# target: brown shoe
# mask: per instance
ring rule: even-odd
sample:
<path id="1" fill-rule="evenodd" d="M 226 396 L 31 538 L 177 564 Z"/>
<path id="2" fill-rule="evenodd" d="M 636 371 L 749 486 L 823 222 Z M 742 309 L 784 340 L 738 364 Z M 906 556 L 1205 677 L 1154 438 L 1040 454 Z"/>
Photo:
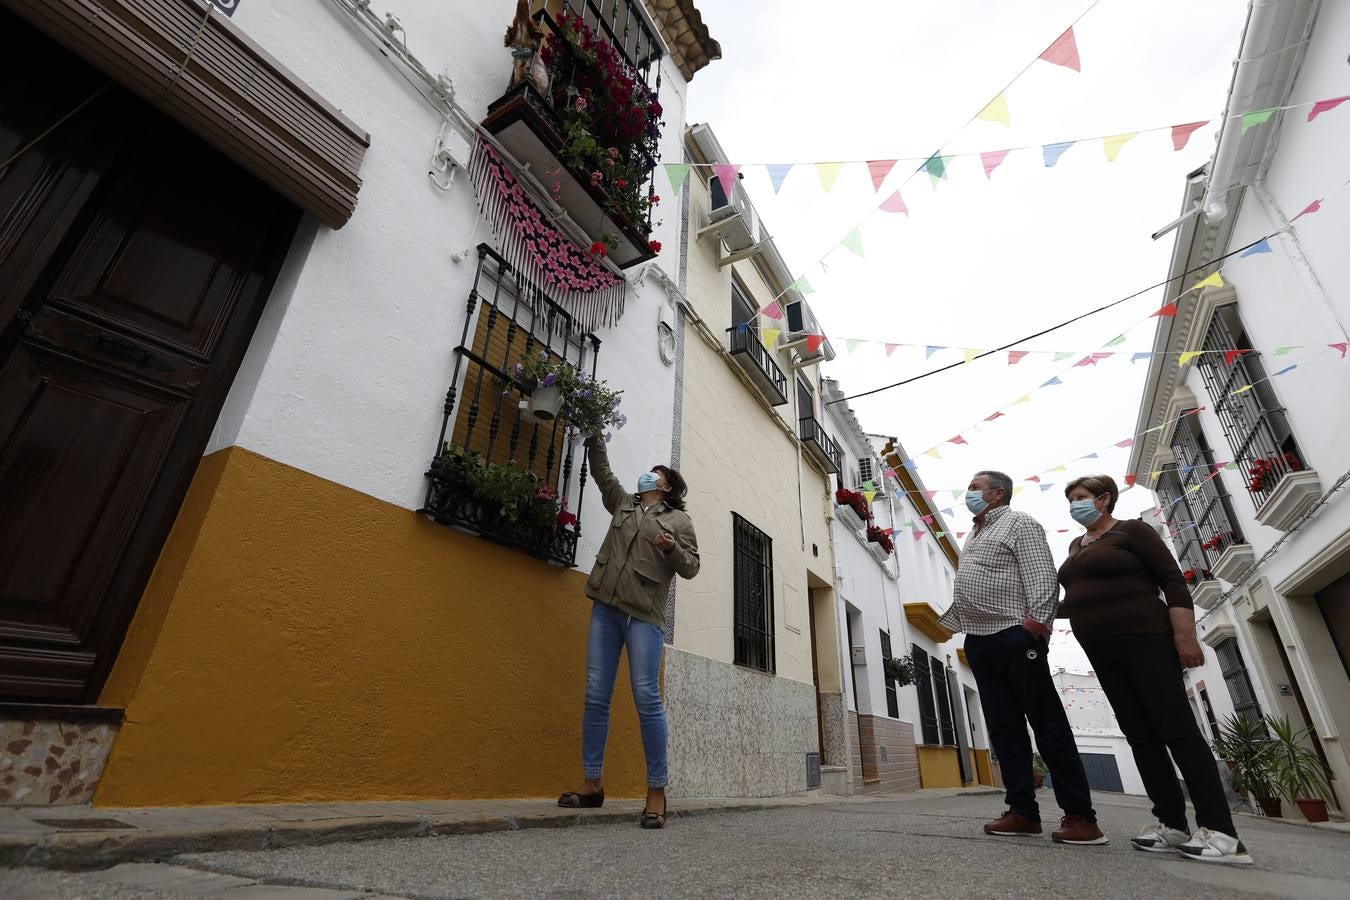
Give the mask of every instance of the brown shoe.
<path id="1" fill-rule="evenodd" d="M 1070 815 L 1063 818 L 1060 829 L 1052 833 L 1052 840 L 1057 843 L 1077 845 L 1104 845 L 1110 842 L 1096 824 L 1079 817 Z"/>
<path id="2" fill-rule="evenodd" d="M 1014 811 L 1008 810 L 998 819 L 984 825 L 983 829 L 986 834 L 1005 836 L 1026 836 L 1039 835 L 1043 832 L 1040 822 L 1033 820 Z"/>

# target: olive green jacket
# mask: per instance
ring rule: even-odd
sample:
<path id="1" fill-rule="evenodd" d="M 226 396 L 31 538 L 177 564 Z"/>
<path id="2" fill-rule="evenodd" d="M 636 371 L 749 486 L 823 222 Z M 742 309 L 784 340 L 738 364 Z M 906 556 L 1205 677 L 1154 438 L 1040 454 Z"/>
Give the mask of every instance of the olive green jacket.
<path id="1" fill-rule="evenodd" d="M 692 521 L 687 513 L 660 502 L 644 512 L 638 496 L 623 486 L 611 470 L 603 441 L 587 439 L 588 455 L 591 473 L 602 493 L 602 499 L 611 519 L 586 587 L 587 597 L 614 606 L 634 618 L 665 628 L 667 599 L 671 582 L 676 574 L 687 579 L 695 577 L 700 569 L 700 559 Z M 662 551 L 654 542 L 662 531 L 672 534 L 676 543 L 669 551 Z"/>

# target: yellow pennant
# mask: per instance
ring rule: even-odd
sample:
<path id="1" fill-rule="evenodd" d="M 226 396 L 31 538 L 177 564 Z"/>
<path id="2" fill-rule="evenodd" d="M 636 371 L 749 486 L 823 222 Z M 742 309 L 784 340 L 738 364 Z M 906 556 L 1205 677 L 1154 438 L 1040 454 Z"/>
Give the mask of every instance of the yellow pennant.
<path id="1" fill-rule="evenodd" d="M 1010 126 L 1010 114 L 1006 94 L 1002 93 L 992 100 L 976 117 L 982 120 L 1001 124 L 1005 126 Z"/>
<path id="2" fill-rule="evenodd" d="M 1031 398 L 1029 394 L 1024 395 L 1016 401 L 1011 405 L 1017 405 L 1030 402 Z"/>
<path id="3" fill-rule="evenodd" d="M 1155 481 L 1159 479 L 1163 471 L 1160 470 L 1150 472 L 1150 476 L 1151 480 Z"/>
<path id="4" fill-rule="evenodd" d="M 1025 490 L 1025 486 L 1019 486 L 1015 486 L 1013 492 L 1014 496 L 1017 496 Z"/>
<path id="5" fill-rule="evenodd" d="M 1067 466 L 1059 466 L 1050 470 L 1050 474 L 1058 473 L 1067 472 Z"/>
<path id="6" fill-rule="evenodd" d="M 976 358 L 980 356 L 983 351 L 978 349 L 966 349 L 964 362 L 967 364 L 973 363 Z"/>
<path id="7" fill-rule="evenodd" d="M 877 492 L 874 490 L 869 490 L 863 492 L 866 499 L 869 504 L 872 503 Z"/>
<path id="8" fill-rule="evenodd" d="M 1106 158 L 1111 162 L 1115 161 L 1122 147 L 1136 137 L 1138 133 L 1127 133 L 1112 136 L 1105 138 L 1103 142 Z"/>
<path id="9" fill-rule="evenodd" d="M 834 185 L 836 179 L 844 164 L 841 162 L 823 162 L 816 164 L 817 171 L 823 188 L 826 192 L 830 191 Z"/>
<path id="10" fill-rule="evenodd" d="M 1216 272 L 1194 285 L 1191 290 L 1207 287 L 1221 287 L 1226 286 L 1220 272 Z"/>
<path id="11" fill-rule="evenodd" d="M 766 347 L 772 350 L 781 336 L 781 329 L 773 328 L 763 328 L 762 333 Z"/>
<path id="12" fill-rule="evenodd" d="M 1179 366 L 1185 366 L 1198 356 L 1202 355 L 1203 351 L 1188 351 L 1182 353 L 1179 358 L 1178 363 Z"/>
<path id="13" fill-rule="evenodd" d="M 927 451 L 925 455 L 935 459 L 942 459 L 938 448 L 934 448 Z"/>
<path id="14" fill-rule="evenodd" d="M 1254 386 L 1251 384 L 1247 384 L 1243 386 L 1232 392 L 1231 396 L 1236 396 L 1244 393 L 1253 389 Z"/>
<path id="15" fill-rule="evenodd" d="M 1203 486 L 1202 484 L 1196 484 L 1187 490 L 1187 494 L 1197 492 L 1201 490 Z"/>

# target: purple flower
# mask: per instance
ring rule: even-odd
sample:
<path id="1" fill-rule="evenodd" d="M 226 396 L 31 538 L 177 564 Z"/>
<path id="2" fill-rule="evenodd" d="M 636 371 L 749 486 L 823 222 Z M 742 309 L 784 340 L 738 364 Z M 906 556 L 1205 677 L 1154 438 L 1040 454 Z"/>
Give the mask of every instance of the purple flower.
<path id="1" fill-rule="evenodd" d="M 556 383 L 558 374 L 550 372 L 540 381 L 540 387 L 549 387 Z"/>

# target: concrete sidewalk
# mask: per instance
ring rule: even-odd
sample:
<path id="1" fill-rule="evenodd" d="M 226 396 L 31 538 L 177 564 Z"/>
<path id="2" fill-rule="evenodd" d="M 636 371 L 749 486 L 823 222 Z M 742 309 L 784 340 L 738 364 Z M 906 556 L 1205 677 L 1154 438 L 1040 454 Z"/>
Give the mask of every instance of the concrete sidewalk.
<path id="1" fill-rule="evenodd" d="M 159 862 L 185 853 L 263 850 L 382 839 L 475 834 L 536 828 L 552 828 L 632 821 L 639 819 L 642 800 L 609 800 L 601 810 L 560 809 L 553 800 L 426 801 L 125 809 L 78 807 L 0 808 L 0 867 L 36 867 L 58 869 L 97 869 L 130 862 Z M 831 804 L 854 800 L 867 803 L 868 797 L 845 798 L 810 793 L 762 799 L 673 800 L 669 816 L 678 817 Z M 909 796 L 934 798 L 1002 793 L 994 789 L 976 788 L 924 791 Z"/>

